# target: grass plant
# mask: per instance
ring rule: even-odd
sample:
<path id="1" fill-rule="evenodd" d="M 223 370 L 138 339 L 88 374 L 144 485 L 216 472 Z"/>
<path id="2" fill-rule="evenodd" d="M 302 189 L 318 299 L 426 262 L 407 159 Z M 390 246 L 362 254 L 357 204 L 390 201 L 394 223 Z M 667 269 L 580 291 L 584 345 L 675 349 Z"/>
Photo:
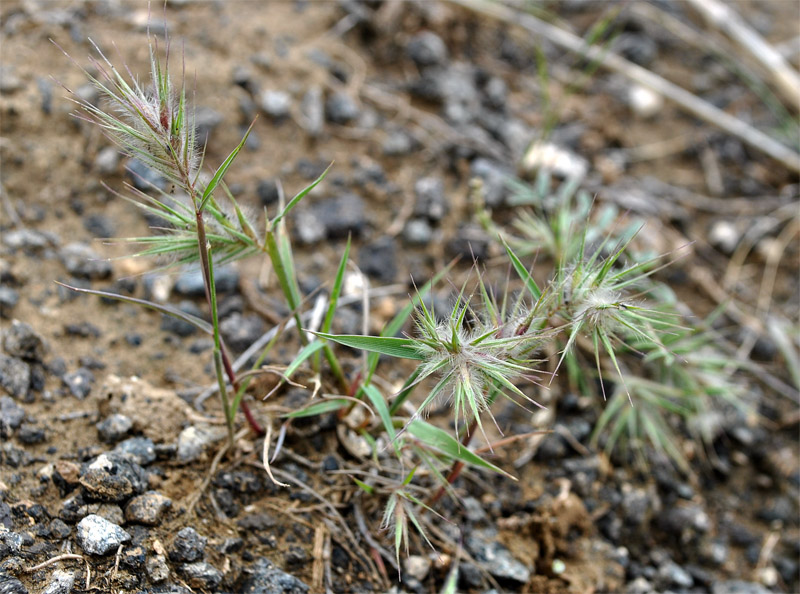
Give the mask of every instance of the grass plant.
<path id="1" fill-rule="evenodd" d="M 436 311 L 424 301 L 446 270 L 419 289 L 378 336 L 336 335 L 331 330 L 341 295 L 351 244 L 347 242 L 331 285 L 328 305 L 318 331 L 303 328 L 303 306 L 286 218 L 324 178 L 324 173 L 258 224 L 236 201 L 223 181 L 247 139 L 247 134 L 216 169 L 206 170 L 185 87 L 173 87 L 167 61 L 160 61 L 156 43 L 151 44 L 151 81 L 141 85 L 127 67 L 120 73 L 96 46 L 95 74 L 84 71 L 106 102 L 98 106 L 76 98 L 82 117 L 101 127 L 124 151 L 168 179 L 177 189 L 173 195 L 154 188 L 149 193 L 130 188 L 126 198 L 165 222 L 156 234 L 126 240 L 139 247 L 136 255 L 166 259 L 173 265 L 198 265 L 202 270 L 210 323 L 183 314 L 170 307 L 134 298 L 113 296 L 189 320 L 214 337 L 213 361 L 221 404 L 232 443 L 239 408 L 255 432 L 264 432 L 243 397 L 275 340 L 265 347 L 250 372 L 236 374 L 221 334 L 214 274 L 219 265 L 256 254 L 267 259 L 296 326 L 301 349 L 284 370 L 282 384 L 300 369 L 309 367 L 321 389 L 308 406 L 285 414 L 281 436 L 296 418 L 335 413 L 343 424 L 355 407 L 366 407 L 374 414 L 352 428 L 371 450 L 375 474 L 352 476 L 358 489 L 384 500 L 383 527 L 393 535 L 396 565 L 402 548 L 408 550 L 412 526 L 429 545 L 428 528 L 436 515 L 432 506 L 445 494 L 455 498 L 454 482 L 464 469 L 478 469 L 512 476 L 469 445 L 477 433 L 492 448 L 490 423 L 502 434 L 491 410 L 500 398 L 530 410 L 539 406 L 529 387 L 553 383 L 555 373 L 545 373 L 545 354 L 557 351 L 556 374 L 563 366 L 587 393 L 606 385 L 610 371 L 616 379 L 606 407 L 596 429 L 608 434 L 605 445 L 650 443 L 685 467 L 666 415 L 695 416 L 722 388 L 711 380 L 731 371 L 727 360 L 716 356 L 712 345 L 689 329 L 673 307 L 647 299 L 657 293 L 653 275 L 661 265 L 658 258 L 642 257 L 634 251 L 635 225 L 620 229 L 612 223 L 619 213 L 607 208 L 592 215 L 591 202 L 575 180 L 555 190 L 543 175 L 532 188 L 514 181 L 515 203 L 522 210 L 508 232 L 494 224 L 487 212 L 479 209 L 478 218 L 498 237 L 515 278 L 498 292 L 489 287 L 480 270 L 459 289 L 448 311 Z M 380 357 L 411 360 L 415 367 L 400 390 L 390 394 L 376 376 Z M 343 372 L 334 344 L 369 352 L 359 372 L 349 377 Z M 449 432 L 427 418 L 435 402 L 450 402 L 454 430 Z M 550 272 L 545 277 L 533 274 L 529 259 L 537 253 Z M 268 440 L 263 463 L 269 468 Z M 413 329 L 400 334 L 411 318 Z M 111 295 L 97 290 L 83 290 L 98 295 Z"/>

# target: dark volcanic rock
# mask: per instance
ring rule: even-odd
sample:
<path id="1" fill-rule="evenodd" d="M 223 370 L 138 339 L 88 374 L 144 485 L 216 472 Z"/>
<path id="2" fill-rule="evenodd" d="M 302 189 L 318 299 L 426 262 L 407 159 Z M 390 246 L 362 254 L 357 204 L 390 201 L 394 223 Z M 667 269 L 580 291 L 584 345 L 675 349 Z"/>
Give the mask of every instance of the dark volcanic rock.
<path id="1" fill-rule="evenodd" d="M 494 539 L 490 531 L 486 530 L 475 530 L 465 540 L 466 548 L 474 555 L 476 559 L 484 563 L 491 574 L 499 579 L 525 584 L 530 579 L 531 571 L 519 561 L 513 557 L 508 549 Z"/>
<path id="2" fill-rule="evenodd" d="M 423 216 L 432 221 L 438 221 L 442 219 L 449 210 L 447 198 L 445 194 L 443 180 L 437 177 L 426 177 L 418 180 L 415 184 L 416 201 L 414 211 L 415 216 Z"/>
<path id="3" fill-rule="evenodd" d="M 309 587 L 299 579 L 279 569 L 268 560 L 262 557 L 255 561 L 252 567 L 245 571 L 251 575 L 243 580 L 239 591 L 243 594 L 307 594 Z"/>
<path id="4" fill-rule="evenodd" d="M 180 530 L 176 536 L 169 551 L 169 557 L 171 561 L 176 562 L 190 563 L 201 560 L 203 558 L 207 542 L 207 538 L 202 536 L 192 527 L 187 527 Z"/>
<path id="5" fill-rule="evenodd" d="M 406 54 L 420 67 L 436 65 L 445 65 L 448 59 L 448 49 L 444 42 L 439 36 L 432 32 L 428 31 L 423 31 L 413 36 L 406 45 Z"/>
<path id="6" fill-rule="evenodd" d="M 0 594 L 28 594 L 28 590 L 18 579 L 7 574 L 0 568 Z"/>
<path id="7" fill-rule="evenodd" d="M 39 336 L 30 324 L 14 320 L 10 328 L 4 331 L 3 336 L 3 347 L 7 354 L 31 362 L 42 362 L 46 350 L 44 341 L 40 335 Z"/>
<path id="8" fill-rule="evenodd" d="M 325 104 L 325 113 L 328 121 L 338 124 L 347 124 L 355 120 L 359 117 L 360 113 L 359 107 L 349 95 L 339 92 L 330 95 Z"/>
<path id="9" fill-rule="evenodd" d="M 193 334 L 197 331 L 197 327 L 193 324 L 187 321 L 169 315 L 163 314 L 161 322 L 161 329 L 181 337 L 189 336 Z M 185 300 L 179 303 L 178 307 L 182 312 L 198 318 L 203 319 L 204 313 L 196 304 L 191 301 Z"/>
<path id="10" fill-rule="evenodd" d="M 324 225 L 328 238 L 344 238 L 351 232 L 356 235 L 361 233 L 366 223 L 364 202 L 358 195 L 346 193 L 336 197 L 323 200 L 313 208 L 314 216 Z"/>
<path id="11" fill-rule="evenodd" d="M 190 587 L 211 590 L 216 589 L 222 581 L 223 577 L 223 573 L 207 562 L 196 562 L 182 565 L 180 569 L 181 573 L 185 578 Z"/>
<path id="12" fill-rule="evenodd" d="M 375 241 L 362 247 L 359 253 L 359 266 L 362 272 L 382 283 L 388 284 L 395 280 L 397 273 L 397 245 L 394 239 L 390 237 L 383 237 Z"/>
<path id="13" fill-rule="evenodd" d="M 20 426 L 25 417 L 25 410 L 17 404 L 13 399 L 8 396 L 2 396 L 0 399 L 0 437 L 8 438 L 12 435 L 13 431 Z"/>
<path id="14" fill-rule="evenodd" d="M 155 446 L 153 442 L 150 438 L 142 437 L 133 437 L 121 442 L 114 448 L 113 453 L 120 455 L 129 459 L 141 466 L 145 466 L 155 461 L 157 456 Z"/>
<path id="15" fill-rule="evenodd" d="M 127 458 L 114 453 L 106 453 L 98 456 L 89 464 L 84 465 L 81 472 L 80 483 L 91 498 L 108 502 L 121 502 L 134 495 L 143 493 L 147 486 L 147 474 L 139 465 Z"/>
<path id="16" fill-rule="evenodd" d="M 5 318 L 10 317 L 12 311 L 16 306 L 19 301 L 19 292 L 8 286 L 2 285 L 4 286 L 0 286 L 0 317 Z"/>
<path id="17" fill-rule="evenodd" d="M 263 320 L 259 315 L 253 314 L 243 315 L 237 312 L 235 312 L 222 320 L 220 324 L 220 331 L 224 338 L 225 342 L 233 351 L 242 352 L 262 336 L 265 330 L 265 326 Z"/>
<path id="18" fill-rule="evenodd" d="M 80 243 L 71 243 L 60 250 L 60 256 L 65 267 L 69 273 L 77 277 L 94 280 L 108 278 L 112 272 L 112 267 L 109 261 L 105 259 L 87 245 Z"/>
<path id="19" fill-rule="evenodd" d="M 0 353 L 0 386 L 9 394 L 13 397 L 19 399 L 24 399 L 27 395 L 30 387 L 31 379 L 31 370 L 29 365 L 23 360 Z"/>
<path id="20" fill-rule="evenodd" d="M 72 395 L 81 400 L 85 399 L 90 394 L 95 378 L 91 371 L 87 367 L 82 367 L 74 372 L 65 374 L 62 379 L 64 384 L 69 390 Z"/>
<path id="21" fill-rule="evenodd" d="M 119 414 L 112 414 L 96 424 L 97 429 L 101 439 L 105 442 L 110 443 L 114 443 L 126 436 L 133 426 L 133 421 L 127 416 Z"/>

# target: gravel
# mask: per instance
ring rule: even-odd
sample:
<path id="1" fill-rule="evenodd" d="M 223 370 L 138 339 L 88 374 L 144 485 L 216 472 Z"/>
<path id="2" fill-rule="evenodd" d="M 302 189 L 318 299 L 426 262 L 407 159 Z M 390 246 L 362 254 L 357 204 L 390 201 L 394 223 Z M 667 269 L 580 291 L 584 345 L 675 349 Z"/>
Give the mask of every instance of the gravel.
<path id="1" fill-rule="evenodd" d="M 114 448 L 113 453 L 128 459 L 141 466 L 145 466 L 155 461 L 157 456 L 155 446 L 153 442 L 150 438 L 142 437 L 132 437 L 121 442 Z"/>
<path id="2" fill-rule="evenodd" d="M 97 515 L 92 514 L 85 517 L 77 525 L 77 535 L 78 543 L 85 552 L 96 555 L 105 555 L 116 550 L 120 544 L 128 542 L 131 538 L 130 534 L 117 525 Z"/>
<path id="3" fill-rule="evenodd" d="M 19 399 L 25 399 L 29 391 L 31 380 L 31 369 L 29 365 L 21 359 L 0 353 L 0 386 L 13 397 Z"/>
<path id="4" fill-rule="evenodd" d="M 150 526 L 156 526 L 161 523 L 166 513 L 172 506 L 172 501 L 167 497 L 155 491 L 149 491 L 141 495 L 134 497 L 130 500 L 125 508 L 125 519 L 129 522 L 133 522 Z"/>
<path id="5" fill-rule="evenodd" d="M 206 590 L 214 590 L 220 585 L 224 576 L 217 568 L 206 562 L 196 562 L 182 565 L 180 568 L 180 572 L 184 577 L 189 586 Z"/>
<path id="6" fill-rule="evenodd" d="M 57 569 L 49 576 L 49 584 L 42 592 L 42 594 L 70 594 L 77 578 L 74 572 Z"/>
<path id="7" fill-rule="evenodd" d="M 327 238 L 346 238 L 349 232 L 359 236 L 363 231 L 366 224 L 364 201 L 357 195 L 350 193 L 345 193 L 338 196 L 320 201 L 313 209 L 314 216 L 324 226 Z"/>
<path id="8" fill-rule="evenodd" d="M 414 187 L 416 199 L 415 206 L 413 211 L 415 216 L 427 217 L 431 221 L 440 221 L 447 213 L 449 209 L 449 204 L 444 189 L 444 183 L 442 179 L 438 177 L 425 177 L 417 180 Z"/>
<path id="9" fill-rule="evenodd" d="M 99 436 L 105 443 L 114 443 L 124 438 L 133 427 L 133 421 L 127 416 L 119 414 L 112 414 L 96 424 Z"/>
<path id="10" fill-rule="evenodd" d="M 383 237 L 363 246 L 359 251 L 359 267 L 363 273 L 384 284 L 392 283 L 395 279 L 398 271 L 397 258 L 397 244 L 392 237 Z"/>
<path id="11" fill-rule="evenodd" d="M 255 561 L 251 567 L 244 571 L 250 575 L 242 583 L 240 592 L 243 594 L 307 594 L 309 587 L 296 577 L 281 570 L 266 558 L 261 557 Z"/>
<path id="12" fill-rule="evenodd" d="M 176 293 L 182 296 L 188 297 L 201 298 L 205 298 L 205 287 L 202 272 L 198 267 L 182 272 L 178 277 L 173 288 Z M 233 292 L 237 289 L 240 277 L 238 267 L 233 265 L 214 267 L 214 283 L 217 293 L 229 293 Z"/>
<path id="13" fill-rule="evenodd" d="M 105 279 L 111 276 L 112 270 L 111 263 L 86 244 L 78 243 L 70 243 L 62 248 L 59 253 L 61 259 L 67 271 L 75 277 L 93 280 L 98 280 Z"/>
<path id="14" fill-rule="evenodd" d="M 13 310 L 19 302 L 19 292 L 16 290 L 3 284 L 0 288 L 0 318 L 9 318 Z"/>
<path id="15" fill-rule="evenodd" d="M 244 315 L 238 312 L 235 312 L 224 318 L 220 323 L 220 331 L 227 345 L 235 352 L 243 352 L 252 344 L 262 336 L 266 329 L 263 319 L 258 314 L 250 314 Z"/>
<path id="16" fill-rule="evenodd" d="M 265 90 L 260 97 L 260 105 L 264 112 L 274 120 L 280 120 L 284 119 L 290 115 L 292 104 L 292 98 L 290 94 L 284 91 L 269 90 Z"/>
<path id="17" fill-rule="evenodd" d="M 465 538 L 465 546 L 476 559 L 485 564 L 487 570 L 496 578 L 524 584 L 530 579 L 531 573 L 529 569 L 519 561 L 513 557 L 507 548 L 495 540 L 496 536 L 493 530 L 475 530 Z"/>
<path id="18" fill-rule="evenodd" d="M 169 550 L 169 558 L 172 562 L 183 563 L 191 563 L 203 559 L 208 539 L 200 535 L 193 527 L 185 527 L 179 531 L 175 537 Z"/>
<path id="19" fill-rule="evenodd" d="M 0 437 L 9 438 L 20 425 L 25 417 L 25 411 L 10 396 L 2 396 L 0 399 Z"/>
<path id="20" fill-rule="evenodd" d="M 23 359 L 32 362 L 41 362 L 44 357 L 46 349 L 44 340 L 33 328 L 30 324 L 16 320 L 13 320 L 10 328 L 3 332 L 3 345 L 5 352 L 9 355 Z"/>
<path id="21" fill-rule="evenodd" d="M 87 367 L 82 367 L 74 372 L 65 374 L 62 379 L 63 383 L 72 395 L 80 400 L 84 399 L 91 393 L 92 385 L 95 380 L 94 375 Z"/>
<path id="22" fill-rule="evenodd" d="M 191 426 L 182 430 L 178 438 L 177 447 L 177 456 L 179 461 L 183 463 L 188 463 L 200 458 L 211 445 L 224 437 L 224 432 L 210 427 L 202 426 Z"/>
<path id="23" fill-rule="evenodd" d="M 350 123 L 357 119 L 361 113 L 359 107 L 349 95 L 341 92 L 334 92 L 328 98 L 325 103 L 325 113 L 327 120 L 333 123 L 343 125 Z"/>
<path id="24" fill-rule="evenodd" d="M 424 67 L 436 65 L 441 66 L 446 64 L 448 60 L 448 50 L 446 45 L 440 37 L 431 31 L 423 31 L 413 36 L 408 42 L 406 46 L 406 55 L 419 67 Z"/>

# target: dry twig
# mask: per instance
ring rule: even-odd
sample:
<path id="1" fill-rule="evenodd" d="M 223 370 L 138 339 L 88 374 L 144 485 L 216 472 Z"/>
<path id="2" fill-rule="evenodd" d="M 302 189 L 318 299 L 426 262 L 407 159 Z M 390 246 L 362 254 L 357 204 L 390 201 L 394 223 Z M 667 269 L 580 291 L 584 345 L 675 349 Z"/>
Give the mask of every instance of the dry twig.
<path id="1" fill-rule="evenodd" d="M 746 50 L 761 64 L 768 70 L 777 86 L 789 104 L 796 107 L 800 98 L 800 76 L 788 63 L 779 52 L 770 45 L 751 27 L 745 22 L 735 10 L 733 4 L 720 2 L 716 0 L 688 0 L 691 5 L 701 13 L 708 23 L 721 30 Z"/>
<path id="2" fill-rule="evenodd" d="M 618 73 L 640 84 L 669 99 L 691 114 L 716 126 L 783 164 L 792 171 L 800 172 L 800 154 L 753 127 L 706 102 L 686 90 L 639 66 L 619 56 L 600 47 L 588 45 L 580 37 L 512 7 L 498 3 L 491 3 L 484 0 L 451 0 L 452 2 L 507 23 L 519 25 L 532 34 L 545 38 L 556 45 L 595 61 L 605 68 Z"/>

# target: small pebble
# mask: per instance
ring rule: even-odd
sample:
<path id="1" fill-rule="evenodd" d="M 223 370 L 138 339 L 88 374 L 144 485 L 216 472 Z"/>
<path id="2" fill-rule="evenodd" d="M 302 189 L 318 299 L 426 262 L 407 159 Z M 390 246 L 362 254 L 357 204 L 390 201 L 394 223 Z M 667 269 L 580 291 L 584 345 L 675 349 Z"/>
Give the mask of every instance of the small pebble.
<path id="1" fill-rule="evenodd" d="M 406 52 L 409 58 L 414 61 L 417 66 L 422 67 L 437 65 L 446 65 L 448 58 L 448 49 L 444 42 L 439 36 L 432 32 L 428 31 L 423 31 L 413 36 L 409 41 L 406 47 Z"/>
<path id="2" fill-rule="evenodd" d="M 403 566 L 405 573 L 422 582 L 427 576 L 433 563 L 428 557 L 419 555 L 412 555 L 403 560 Z"/>
<path id="3" fill-rule="evenodd" d="M 42 592 L 42 594 L 69 594 L 71 593 L 76 580 L 76 575 L 74 572 L 57 569 L 50 575 L 48 585 Z M 0 591 L 5 591 L 0 588 Z"/>
<path id="4" fill-rule="evenodd" d="M 25 399 L 29 391 L 31 382 L 31 369 L 29 365 L 21 359 L 0 353 L 0 385 L 8 394 L 17 399 Z"/>
<path id="5" fill-rule="evenodd" d="M 167 497 L 155 491 L 150 491 L 133 498 L 129 501 L 125 509 L 125 519 L 129 522 L 134 522 L 150 526 L 156 526 L 160 524 L 165 514 L 172 506 L 172 501 Z"/>
<path id="6" fill-rule="evenodd" d="M 291 594 L 305 594 L 309 592 L 309 587 L 296 577 L 281 570 L 265 558 L 260 556 L 246 572 L 247 578 L 242 582 L 241 594 L 260 594 L 268 592 Z"/>
<path id="7" fill-rule="evenodd" d="M 214 590 L 221 584 L 223 577 L 223 573 L 207 562 L 197 562 L 181 565 L 180 572 L 185 578 L 189 586 L 205 590 Z"/>
<path id="8" fill-rule="evenodd" d="M 80 243 L 71 243 L 60 249 L 60 257 L 67 271 L 76 277 L 95 280 L 108 278 L 112 272 L 112 268 L 111 263 L 100 255 L 87 245 Z"/>
<path id="9" fill-rule="evenodd" d="M 92 514 L 85 517 L 78 523 L 76 531 L 78 543 L 85 552 L 96 555 L 105 555 L 116 550 L 120 544 L 130 541 L 131 536 L 119 526 L 97 515 Z"/>
<path id="10" fill-rule="evenodd" d="M 144 437 L 133 437 L 121 442 L 114 448 L 113 453 L 129 459 L 141 466 L 145 466 L 155 461 L 157 456 L 154 443 L 150 438 Z"/>
<path id="11" fill-rule="evenodd" d="M 449 210 L 448 201 L 444 189 L 444 184 L 441 178 L 435 177 L 426 177 L 418 180 L 415 184 L 416 201 L 414 211 L 415 216 L 423 216 L 432 221 L 438 221 L 442 219 Z"/>
<path id="12" fill-rule="evenodd" d="M 335 92 L 329 96 L 325 104 L 325 114 L 328 120 L 333 123 L 342 125 L 347 124 L 357 119 L 360 114 L 360 109 L 353 99 L 347 94 L 340 92 Z"/>
<path id="13" fill-rule="evenodd" d="M 259 315 L 255 314 L 242 315 L 241 313 L 235 312 L 221 321 L 220 326 L 220 331 L 224 338 L 226 345 L 236 352 L 243 352 L 252 344 L 262 336 L 266 329 L 263 319 Z"/>
<path id="14" fill-rule="evenodd" d="M 359 252 L 359 267 L 363 273 L 371 277 L 384 284 L 388 284 L 394 281 L 398 273 L 397 259 L 398 255 L 397 250 L 397 245 L 394 239 L 390 237 L 382 237 L 377 240 L 363 246 Z"/>
<path id="15" fill-rule="evenodd" d="M 115 173 L 119 165 L 120 159 L 120 154 L 118 149 L 112 146 L 108 146 L 99 151 L 95 159 L 94 165 L 99 174 L 104 175 L 109 175 Z"/>
<path id="16" fill-rule="evenodd" d="M 13 309 L 15 308 L 19 301 L 19 293 L 14 289 L 6 285 L 2 285 L 0 288 L 0 317 L 5 318 L 9 318 Z"/>
<path id="17" fill-rule="evenodd" d="M 224 432 L 208 427 L 203 427 L 191 426 L 182 430 L 178 438 L 177 449 L 177 454 L 178 460 L 184 463 L 191 462 L 200 458 L 211 445 L 224 437 Z"/>
<path id="18" fill-rule="evenodd" d="M 322 89 L 318 86 L 311 86 L 304 95 L 301 105 L 301 110 L 304 116 L 304 126 L 307 132 L 312 138 L 316 138 L 322 133 L 324 121 L 325 109 L 322 94 Z"/>
<path id="19" fill-rule="evenodd" d="M 119 414 L 113 414 L 96 424 L 97 429 L 101 439 L 105 442 L 110 443 L 114 443 L 124 438 L 133 426 L 133 421 L 127 416 Z"/>
<path id="20" fill-rule="evenodd" d="M 41 427 L 29 423 L 25 423 L 19 427 L 17 434 L 17 439 L 22 443 L 28 445 L 33 445 L 45 442 L 47 439 L 46 431 Z"/>
<path id="21" fill-rule="evenodd" d="M 30 229 L 20 229 L 2 233 L 2 241 L 5 245 L 14 250 L 22 249 L 30 253 L 37 253 L 49 246 L 58 244 L 58 240 L 56 236 L 50 233 L 37 231 Z"/>
<path id="22" fill-rule="evenodd" d="M 429 244 L 433 236 L 433 230 L 426 219 L 418 218 L 414 218 L 407 222 L 403 232 L 403 237 L 406 243 L 413 246 L 419 246 Z"/>
<path id="23" fill-rule="evenodd" d="M 2 396 L 0 399 L 0 437 L 9 438 L 12 434 L 21 424 L 25 417 L 25 410 L 17 404 L 15 400 L 8 396 Z M 0 375 L 3 373 L 0 370 Z"/>
<path id="24" fill-rule="evenodd" d="M 260 101 L 261 107 L 265 113 L 275 120 L 280 120 L 286 118 L 290 113 L 292 102 L 292 97 L 285 91 L 265 90 L 261 96 Z"/>
<path id="25" fill-rule="evenodd" d="M 170 572 L 165 556 L 159 554 L 154 556 L 148 556 L 145 563 L 145 569 L 148 576 L 152 582 L 158 584 L 168 579 Z"/>
<path id="26" fill-rule="evenodd" d="M 41 362 L 44 357 L 46 349 L 44 340 L 34 329 L 29 323 L 13 320 L 10 328 L 6 329 L 3 333 L 3 345 L 5 352 L 9 355 L 33 362 Z"/>
<path id="27" fill-rule="evenodd" d="M 646 119 L 652 118 L 661 112 L 664 106 L 664 101 L 663 96 L 648 88 L 641 85 L 631 85 L 628 90 L 628 103 L 635 114 L 640 117 Z"/>
<path id="28" fill-rule="evenodd" d="M 256 189 L 256 193 L 262 206 L 267 207 L 277 203 L 279 200 L 280 195 L 277 183 L 271 179 L 266 179 L 258 182 Z"/>
<path id="29" fill-rule="evenodd" d="M 177 533 L 169 550 L 169 559 L 174 562 L 179 563 L 190 563 L 201 560 L 204 555 L 205 549 L 208 539 L 200 535 L 193 527 L 185 527 Z"/>
<path id="30" fill-rule="evenodd" d="M 72 395 L 81 400 L 85 399 L 90 393 L 95 380 L 94 375 L 87 367 L 82 367 L 74 372 L 65 374 L 62 379 L 63 383 L 69 390 Z"/>

